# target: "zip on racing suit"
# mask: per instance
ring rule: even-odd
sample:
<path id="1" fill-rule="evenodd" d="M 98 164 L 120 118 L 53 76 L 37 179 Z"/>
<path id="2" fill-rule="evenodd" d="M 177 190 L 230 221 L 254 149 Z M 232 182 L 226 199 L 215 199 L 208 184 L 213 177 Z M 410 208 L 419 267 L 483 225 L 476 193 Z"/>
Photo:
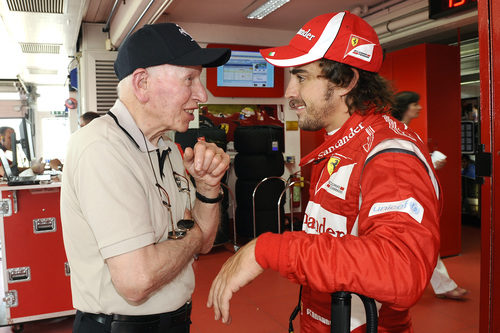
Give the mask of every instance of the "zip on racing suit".
<path id="1" fill-rule="evenodd" d="M 337 291 L 348 291 L 374 298 L 379 309 L 379 332 L 413 332 L 408 310 L 421 296 L 429 280 L 436 263 L 439 245 L 439 218 L 442 203 L 440 188 L 427 149 L 417 134 L 392 117 L 371 111 L 365 117 L 355 112 L 341 128 L 327 138 L 323 144 L 302 159 L 301 165 L 313 163 L 310 186 L 310 200 L 306 208 L 302 232 L 286 232 L 282 235 L 267 233 L 258 238 L 255 253 L 257 262 L 264 268 L 272 268 L 290 280 L 303 285 L 301 313 L 301 332 L 330 332 L 330 315 L 331 293 Z M 351 317 L 351 332 L 364 332 L 366 328 L 364 309 L 359 298 L 353 295 Z"/>

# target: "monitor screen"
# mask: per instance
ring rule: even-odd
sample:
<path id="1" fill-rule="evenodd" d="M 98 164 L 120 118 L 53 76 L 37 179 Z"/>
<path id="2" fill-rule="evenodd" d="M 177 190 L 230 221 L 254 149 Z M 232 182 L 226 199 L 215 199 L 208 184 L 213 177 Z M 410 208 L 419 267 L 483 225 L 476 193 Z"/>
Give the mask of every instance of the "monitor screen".
<path id="1" fill-rule="evenodd" d="M 26 119 L 22 119 L 22 120 L 19 126 L 20 138 L 20 143 L 26 157 L 29 161 L 31 161 L 35 159 L 32 131 L 31 123 Z"/>
<path id="2" fill-rule="evenodd" d="M 276 67 L 266 62 L 258 50 L 266 47 L 241 45 L 219 44 L 208 44 L 207 48 L 231 48 L 231 56 L 229 60 L 225 65 L 214 68 L 207 68 L 207 88 L 215 97 L 282 97 L 284 94 L 284 72 L 283 68 Z"/>
<path id="3" fill-rule="evenodd" d="M 274 87 L 274 66 L 266 62 L 259 52 L 255 51 L 241 51 L 236 50 L 232 51 L 230 60 L 224 65 L 217 68 L 217 86 L 222 87 Z"/>

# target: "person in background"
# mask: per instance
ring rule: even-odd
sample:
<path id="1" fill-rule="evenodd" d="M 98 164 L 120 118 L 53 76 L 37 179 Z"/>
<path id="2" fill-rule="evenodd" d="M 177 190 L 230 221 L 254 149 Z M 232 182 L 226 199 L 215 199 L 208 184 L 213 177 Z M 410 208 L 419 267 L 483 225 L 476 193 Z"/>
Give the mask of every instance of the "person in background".
<path id="1" fill-rule="evenodd" d="M 472 104 L 467 104 L 463 107 L 462 114 L 462 120 L 472 120 L 470 121 L 478 122 L 479 116 L 479 112 L 477 106 Z"/>
<path id="2" fill-rule="evenodd" d="M 462 176 L 467 177 L 473 179 L 475 179 L 475 165 L 468 154 L 462 154 L 461 161 L 462 159 L 462 168 L 461 172 Z"/>
<path id="3" fill-rule="evenodd" d="M 479 218 L 479 211 L 478 207 L 476 203 L 478 199 L 480 190 L 478 182 L 476 179 L 475 165 L 468 154 L 462 154 L 461 161 L 462 167 L 461 171 L 462 179 L 462 214 L 463 222 L 479 222 L 475 219 Z"/>
<path id="4" fill-rule="evenodd" d="M 16 131 L 12 127 L 0 127 L 0 148 L 4 152 L 11 151 L 12 143 L 11 135 Z M 35 174 L 43 174 L 46 165 L 42 161 L 42 157 L 37 160 L 32 160 L 30 168 L 23 168 L 19 167 L 18 170 L 21 172 L 30 169 Z M 4 176 L 5 172 L 2 166 L 0 164 L 0 171 L 2 176 Z M 9 160 L 9 164 L 13 164 L 11 160 Z"/>
<path id="5" fill-rule="evenodd" d="M 80 127 L 84 127 L 85 126 L 93 120 L 100 117 L 100 114 L 96 112 L 92 112 L 90 111 L 81 115 L 80 118 L 79 123 Z"/>
<path id="6" fill-rule="evenodd" d="M 459 287 L 453 279 L 451 279 L 443 262 L 439 256 L 432 276 L 430 282 L 436 296 L 440 298 L 445 298 L 459 300 L 463 300 L 468 293 L 466 289 Z M 395 94 L 395 105 L 392 111 L 392 116 L 409 126 L 412 120 L 418 118 L 423 107 L 419 104 L 420 96 L 418 93 L 411 91 L 403 91 Z M 433 164 L 436 170 L 443 168 L 446 163 L 446 159 L 436 160 Z"/>
<path id="7" fill-rule="evenodd" d="M 306 207 L 302 231 L 286 232 L 282 234 L 264 233 L 243 247 L 225 263 L 213 282 L 209 294 L 207 306 L 214 308 L 215 319 L 230 323 L 230 300 L 233 294 L 268 268 L 276 270 L 285 278 L 302 286 L 300 329 L 302 333 L 318 332 L 323 333 L 330 332 L 331 293 L 338 291 L 349 291 L 373 298 L 380 303 L 378 332 L 413 332 L 408 308 L 416 303 L 424 291 L 436 262 L 439 245 L 439 219 L 441 203 L 441 192 L 425 145 L 412 130 L 390 117 L 393 93 L 386 81 L 378 75 L 383 59 L 383 52 L 374 29 L 362 19 L 348 12 L 322 14 L 304 25 L 287 46 L 261 50 L 262 57 L 275 66 L 290 67 L 291 78 L 285 93 L 290 109 L 297 114 L 299 127 L 303 130 L 316 131 L 325 128 L 327 135 L 324 142 L 301 160 L 301 166 L 311 164 L 310 199 Z M 366 328 L 365 311 L 358 296 L 353 295 L 351 313 L 351 331 L 364 332 Z"/>
<path id="8" fill-rule="evenodd" d="M 11 150 L 11 136 L 14 131 L 14 129 L 10 127 L 2 126 L 4 127 L 0 127 L 0 147 L 4 152 L 8 150 Z"/>
<path id="9" fill-rule="evenodd" d="M 61 213 L 64 244 L 71 269 L 71 282 L 73 305 L 77 310 L 73 332 L 159 332 L 180 333 L 189 332 L 192 293 L 194 289 L 193 257 L 199 253 L 207 253 L 213 245 L 220 217 L 221 179 L 229 165 L 229 156 L 214 144 L 200 141 L 192 148 L 186 148 L 183 158 L 175 144 L 163 134 L 170 130 L 185 132 L 199 103 L 207 101 L 207 94 L 201 80 L 202 67 L 217 67 L 227 62 L 230 56 L 230 49 L 202 49 L 182 27 L 172 23 L 144 25 L 120 45 L 114 67 L 118 80 L 118 98 L 108 114 L 92 121 L 92 125 L 83 127 L 71 136 L 64 168 L 61 195 Z M 196 180 L 196 194 L 185 170 Z"/>

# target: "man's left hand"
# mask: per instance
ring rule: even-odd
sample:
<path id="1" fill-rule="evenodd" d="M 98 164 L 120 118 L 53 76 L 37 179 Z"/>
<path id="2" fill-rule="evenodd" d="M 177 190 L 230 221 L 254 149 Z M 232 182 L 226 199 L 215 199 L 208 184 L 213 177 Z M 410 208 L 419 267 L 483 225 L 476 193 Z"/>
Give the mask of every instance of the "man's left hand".
<path id="1" fill-rule="evenodd" d="M 40 158 L 32 162 L 30 167 L 36 175 L 37 174 L 43 174 L 45 168 L 45 164 L 46 163 L 42 162 L 42 158 Z"/>

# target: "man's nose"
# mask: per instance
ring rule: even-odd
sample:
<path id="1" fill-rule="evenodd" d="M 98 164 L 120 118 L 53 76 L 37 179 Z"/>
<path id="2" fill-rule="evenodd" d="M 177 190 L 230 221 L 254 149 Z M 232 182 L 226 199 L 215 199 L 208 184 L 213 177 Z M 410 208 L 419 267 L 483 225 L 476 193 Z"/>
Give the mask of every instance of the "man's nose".
<path id="1" fill-rule="evenodd" d="M 297 84 L 293 82 L 293 78 L 289 83 L 286 89 L 285 94 L 285 98 L 290 99 L 298 96 L 298 93 Z"/>

